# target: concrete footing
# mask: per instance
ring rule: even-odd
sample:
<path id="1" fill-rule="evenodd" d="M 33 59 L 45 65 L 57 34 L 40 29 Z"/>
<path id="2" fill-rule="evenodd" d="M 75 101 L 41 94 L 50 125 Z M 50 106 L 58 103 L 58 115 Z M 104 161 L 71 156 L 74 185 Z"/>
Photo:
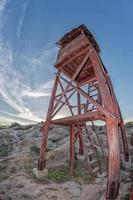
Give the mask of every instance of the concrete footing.
<path id="1" fill-rule="evenodd" d="M 33 168 L 33 172 L 37 178 L 44 178 L 48 176 L 48 171 L 45 167 L 44 170 L 41 171 L 36 168 Z"/>

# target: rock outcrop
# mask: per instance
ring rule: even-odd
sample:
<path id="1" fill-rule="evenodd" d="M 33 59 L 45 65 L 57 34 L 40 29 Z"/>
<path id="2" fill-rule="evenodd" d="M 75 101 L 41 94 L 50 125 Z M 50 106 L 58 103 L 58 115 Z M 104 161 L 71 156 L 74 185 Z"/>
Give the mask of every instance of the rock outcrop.
<path id="1" fill-rule="evenodd" d="M 101 176 L 91 178 L 87 166 L 81 158 L 77 163 L 77 169 L 75 177 L 71 177 L 69 170 L 69 128 L 65 127 L 55 126 L 50 126 L 49 133 L 47 151 L 47 169 L 48 167 L 47 175 L 42 178 L 34 176 L 33 169 L 37 167 L 37 163 L 39 152 L 40 145 L 41 141 L 41 134 L 42 122 L 34 125 L 29 125 L 23 126 L 17 123 L 8 127 L 0 129 L 0 193 L 3 199 L 8 200 L 22 200 L 26 199 L 28 200 L 32 199 L 45 200 L 88 200 L 90 199 L 101 200 L 105 198 L 106 181 L 106 172 Z M 132 174 L 133 172 L 131 167 L 132 155 L 133 148 L 130 144 L 130 137 L 133 130 L 132 126 L 126 128 L 129 146 L 130 156 L 130 162 L 128 163 L 122 162 L 120 193 L 121 199 L 125 199 L 128 198 L 133 180 L 132 179 Z M 97 131 L 100 137 L 103 146 L 105 151 L 107 151 L 107 144 L 106 131 L 105 127 L 97 127 Z M 92 128 L 88 125 L 88 129 L 93 138 L 95 144 L 97 144 L 97 140 Z M 123 151 L 122 151 L 121 157 L 123 161 Z"/>

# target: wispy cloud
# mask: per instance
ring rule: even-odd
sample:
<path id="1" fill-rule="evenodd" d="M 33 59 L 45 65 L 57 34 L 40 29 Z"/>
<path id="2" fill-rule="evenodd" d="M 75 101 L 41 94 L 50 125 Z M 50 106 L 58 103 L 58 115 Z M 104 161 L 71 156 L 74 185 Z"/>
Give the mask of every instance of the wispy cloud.
<path id="1" fill-rule="evenodd" d="M 1 32 L 3 23 L 1 22 L 3 21 L 2 18 L 4 12 L 7 4 L 7 0 L 0 0 L 0 38 L 1 36 Z"/>
<path id="2" fill-rule="evenodd" d="M 13 65 L 13 53 L 11 48 L 7 45 L 0 44 L 0 94 L 4 101 L 10 106 L 18 112 L 17 114 L 9 113 L 10 117 L 15 117 L 22 118 L 26 120 L 40 121 L 42 120 L 39 116 L 35 116 L 30 108 L 26 106 L 28 99 L 39 98 L 45 98 L 50 96 L 51 91 L 53 84 L 53 80 L 51 80 L 38 86 L 39 87 L 34 89 L 29 86 L 30 85 L 25 85 L 25 81 L 23 75 L 18 71 L 14 70 Z M 45 56 L 44 54 L 43 59 L 44 61 Z M 34 59 L 30 61 L 32 63 Z M 27 101 L 25 101 L 25 98 L 27 98 Z M 42 61 L 42 56 L 41 59 Z"/>
<path id="3" fill-rule="evenodd" d="M 35 123 L 41 120 L 35 119 L 37 120 L 34 120 L 33 119 L 26 117 L 28 116 L 22 117 L 24 116 L 19 116 L 19 114 L 14 114 L 7 112 L 3 112 L 5 111 L 1 112 L 0 113 L 1 117 L 0 115 L 0 123 L 1 123 L 5 122 L 9 124 L 10 123 L 14 122 L 18 122 L 24 124 Z"/>
<path id="4" fill-rule="evenodd" d="M 17 37 L 20 38 L 20 36 L 22 28 L 24 22 L 25 16 L 26 11 L 30 2 L 31 1 L 28 1 L 22 5 L 22 13 L 18 23 L 17 33 Z"/>
<path id="5" fill-rule="evenodd" d="M 27 89 L 22 92 L 23 97 L 24 96 L 36 98 L 42 97 L 46 97 L 50 96 L 51 92 L 50 93 L 53 83 L 53 81 L 50 81 L 46 83 L 45 84 L 40 86 L 38 89 L 34 90 L 28 87 L 27 88 Z"/>
<path id="6" fill-rule="evenodd" d="M 12 51 L 9 47 L 5 47 L 2 45 L 0 45 L 0 93 L 6 103 L 8 104 L 17 111 L 18 111 L 18 114 L 17 115 L 11 114 L 9 115 L 12 116 L 19 117 L 27 119 L 31 119 L 35 121 L 39 121 L 43 120 L 33 114 L 31 110 L 27 107 L 25 105 L 24 97 L 35 98 L 46 97 L 50 95 L 51 88 L 53 83 L 53 81 L 49 81 L 48 83 L 42 85 L 37 89 L 33 89 L 23 83 L 24 82 L 23 79 L 24 77 L 18 72 L 13 69 L 12 62 Z"/>
<path id="7" fill-rule="evenodd" d="M 7 117 L 0 116 L 0 124 L 5 125 L 9 125 L 7 124 L 15 122 L 15 119 L 11 119 Z"/>
<path id="8" fill-rule="evenodd" d="M 53 61 L 55 60 L 57 52 L 57 48 L 55 45 L 53 48 L 53 46 L 49 44 L 40 52 L 38 52 L 40 53 L 32 58 L 32 62 L 31 64 L 40 67 L 38 66 L 42 66 L 43 67 L 43 71 L 44 69 L 48 75 L 49 74 L 52 72 L 53 75 L 54 70 L 54 66 L 53 68 L 54 63 Z"/>
<path id="9" fill-rule="evenodd" d="M 14 53 L 13 48 L 9 44 L 7 40 L 7 42 L 3 41 L 1 34 L 1 28 L 3 25 L 3 14 L 7 4 L 7 0 L 1 0 L 0 3 L 0 99 L 7 103 L 9 107 L 13 108 L 14 112 L 10 113 L 7 107 L 7 110 L 1 110 L 0 117 L 6 118 L 10 121 L 15 120 L 20 122 L 24 120 L 28 122 L 37 121 L 42 121 L 41 117 L 34 113 L 40 113 L 38 112 L 34 112 L 34 108 L 32 106 L 29 102 L 35 102 L 32 104 L 38 103 L 38 110 L 39 108 L 40 97 L 43 101 L 47 101 L 47 99 L 50 95 L 53 84 L 53 80 L 43 80 L 33 87 L 32 82 L 28 83 L 26 80 L 26 78 L 19 68 L 17 70 L 14 66 Z M 35 78 L 39 68 L 40 70 L 40 75 L 42 70 L 44 70 L 44 64 L 47 73 L 51 72 L 50 66 L 53 61 L 53 56 L 56 52 L 56 48 L 46 47 L 41 52 L 36 55 L 30 57 L 26 57 L 28 64 L 29 70 L 30 68 Z M 19 23 L 17 30 L 17 36 L 19 39 L 21 32 L 22 26 L 24 21 L 24 17 L 29 1 L 27 1 L 23 6 L 23 11 Z"/>
<path id="10" fill-rule="evenodd" d="M 6 6 L 7 2 L 7 0 L 1 0 L 0 3 L 0 14 L 1 16 Z"/>
<path id="11" fill-rule="evenodd" d="M 7 117 L 11 119 L 16 119 L 18 122 L 18 120 L 21 121 L 25 121 L 23 122 L 27 121 L 27 123 L 32 122 L 37 122 L 43 120 L 38 117 L 35 117 L 31 112 L 27 113 L 23 113 L 13 114 L 5 111 L 1 111 L 3 112 L 0 112 L 1 114 L 6 116 Z"/>
<path id="12" fill-rule="evenodd" d="M 21 76 L 18 72 L 14 71 L 12 67 L 12 53 L 11 49 L 8 48 L 1 44 L 0 47 L 0 93 L 6 102 L 7 103 L 16 110 L 22 113 L 29 111 L 24 105 L 22 100 L 21 98 L 21 94 L 20 90 L 25 87 L 21 81 L 22 77 Z"/>

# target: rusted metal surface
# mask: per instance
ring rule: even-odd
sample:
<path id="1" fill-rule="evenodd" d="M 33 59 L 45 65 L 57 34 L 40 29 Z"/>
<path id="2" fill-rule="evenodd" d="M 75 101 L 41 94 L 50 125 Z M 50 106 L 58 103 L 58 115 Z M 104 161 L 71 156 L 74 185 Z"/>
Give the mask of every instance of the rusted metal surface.
<path id="1" fill-rule="evenodd" d="M 133 147 L 133 132 L 131 135 L 131 144 Z"/>
<path id="2" fill-rule="evenodd" d="M 133 185 L 132 187 L 130 197 L 130 199 L 128 200 L 133 200 Z"/>
<path id="3" fill-rule="evenodd" d="M 97 119 L 104 121 L 105 119 L 104 117 L 100 112 L 96 111 L 94 112 L 92 112 L 83 114 L 77 115 L 66 117 L 60 119 L 56 119 L 51 121 L 52 124 L 65 125 L 70 125 L 74 123 L 76 124 L 85 122 L 95 120 L 99 120 Z"/>
<path id="4" fill-rule="evenodd" d="M 48 136 L 48 132 L 50 121 L 50 116 L 49 118 L 52 108 L 53 110 L 55 96 L 56 94 L 58 84 L 59 78 L 60 77 L 56 76 L 54 86 L 52 92 L 50 101 L 48 110 L 46 120 L 42 130 L 42 140 L 40 152 L 38 163 L 38 168 L 39 170 L 43 170 L 45 166 L 45 157 L 47 144 Z"/>
<path id="5" fill-rule="evenodd" d="M 70 162 L 71 170 L 71 174 L 74 175 L 74 171 L 76 166 L 75 157 L 75 124 L 72 124 L 70 127 Z"/>
<path id="6" fill-rule="evenodd" d="M 79 137 L 79 154 L 82 155 L 83 155 L 84 151 L 83 144 L 83 139 L 80 133 L 80 131 L 79 127 L 80 127 L 78 124 L 77 129 L 78 127 L 78 131 L 79 135 L 78 133 Z M 81 94 L 77 93 L 77 112 L 79 116 L 81 113 L 81 108 L 82 110 L 81 104 L 81 100 L 80 95 Z"/>
<path id="7" fill-rule="evenodd" d="M 125 156 L 125 160 L 128 160 L 128 148 L 125 129 L 121 113 L 113 88 L 109 75 L 105 67 L 102 62 L 99 54 L 100 50 L 98 45 L 94 38 L 88 29 L 83 25 L 82 25 L 75 29 L 74 29 L 65 35 L 57 44 L 60 48 L 55 66 L 57 68 L 58 72 L 56 76 L 46 120 L 42 129 L 43 134 L 42 137 L 42 142 L 38 164 L 38 169 L 41 170 L 45 167 L 45 163 L 46 151 L 48 136 L 49 124 L 56 124 L 65 125 L 70 127 L 70 157 L 71 171 L 73 175 L 76 164 L 75 159 L 75 143 L 78 138 L 79 142 L 79 153 L 84 154 L 83 128 L 89 120 L 91 123 L 92 121 L 93 131 L 96 131 L 94 127 L 94 121 L 97 120 L 105 121 L 107 129 L 108 151 L 108 159 L 104 153 L 104 151 L 98 135 L 97 136 L 100 148 L 102 149 L 104 159 L 108 166 L 108 179 L 107 184 L 106 199 L 115 199 L 119 188 L 120 166 L 120 156 L 119 133 L 118 129 L 120 126 L 123 143 Z M 63 106 L 67 106 L 70 112 L 71 116 L 67 116 L 63 118 L 59 119 L 53 119 L 59 112 Z M 70 100 L 76 94 L 76 106 Z M 86 85 L 88 87 L 88 91 L 84 90 Z M 60 92 L 58 92 L 58 88 L 60 88 Z M 87 135 L 87 129 L 86 132 Z"/>

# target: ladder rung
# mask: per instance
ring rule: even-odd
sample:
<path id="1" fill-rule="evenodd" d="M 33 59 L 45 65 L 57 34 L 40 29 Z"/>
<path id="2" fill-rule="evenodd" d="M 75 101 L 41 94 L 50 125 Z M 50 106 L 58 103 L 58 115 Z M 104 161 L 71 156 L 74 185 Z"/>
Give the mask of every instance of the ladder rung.
<path id="1" fill-rule="evenodd" d="M 99 171 L 100 170 L 99 167 L 97 167 L 93 169 L 92 172 L 95 173 Z"/>
<path id="2" fill-rule="evenodd" d="M 98 91 L 98 89 L 96 88 L 94 88 L 90 90 L 89 93 L 93 92 L 94 91 Z"/>
<path id="3" fill-rule="evenodd" d="M 98 94 L 94 94 L 89 96 L 91 98 L 97 96 L 98 96 Z"/>

